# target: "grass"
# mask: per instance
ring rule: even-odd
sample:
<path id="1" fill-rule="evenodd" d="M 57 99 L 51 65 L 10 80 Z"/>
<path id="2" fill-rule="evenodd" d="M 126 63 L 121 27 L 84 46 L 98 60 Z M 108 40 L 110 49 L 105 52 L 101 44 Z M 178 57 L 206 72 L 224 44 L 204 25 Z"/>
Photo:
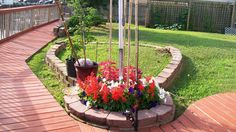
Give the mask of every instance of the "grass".
<path id="1" fill-rule="evenodd" d="M 195 101 L 205 97 L 211 95 L 222 92 L 229 92 L 236 91 L 236 37 L 221 34 L 209 33 L 196 32 L 184 31 L 178 31 L 162 30 L 145 28 L 140 26 L 140 44 L 149 44 L 161 46 L 173 46 L 180 49 L 183 55 L 184 63 L 183 70 L 180 77 L 175 81 L 174 85 L 169 91 L 173 93 L 184 98 L 185 99 L 181 99 L 175 96 L 173 97 L 176 105 L 176 115 L 179 116 L 186 108 L 189 104 Z M 93 33 L 99 42 L 108 42 L 108 28 L 104 27 L 97 27 L 93 28 Z M 36 59 L 37 54 L 31 61 L 36 60 L 34 63 L 30 62 L 31 66 L 33 70 L 42 74 L 43 70 L 47 69 L 47 66 L 37 66 L 42 62 L 42 58 Z M 118 31 L 117 26 L 118 25 L 114 24 L 113 37 L 114 42 L 118 42 Z M 99 52 L 100 56 L 107 59 L 107 55 Z M 150 74 L 155 75 L 157 71 L 151 71 L 150 69 Z M 50 75 L 53 74 L 51 71 L 46 70 Z M 90 55 L 93 56 L 94 52 L 92 49 Z M 43 83 L 47 85 L 53 85 L 50 83 Z M 147 61 L 145 58 L 139 61 Z M 41 76 L 46 78 L 46 74 Z M 149 55 L 149 52 L 144 54 Z M 37 67 L 41 68 L 41 70 L 37 68 Z M 134 34 L 134 31 L 131 32 Z"/>
<path id="2" fill-rule="evenodd" d="M 147 47 L 140 47 L 139 57 L 140 57 L 139 67 L 143 72 L 143 76 L 157 76 L 162 70 L 168 64 L 170 60 L 170 55 L 167 53 L 162 53 L 158 52 L 154 49 Z M 99 44 L 98 47 L 98 51 L 97 62 L 100 62 L 108 60 L 108 55 L 109 55 L 108 51 L 109 47 L 107 44 Z M 89 58 L 91 60 L 96 61 L 96 44 L 89 44 L 86 46 L 87 58 Z M 119 52 L 118 45 L 113 45 L 111 55 L 112 53 L 112 60 L 116 62 L 117 66 L 119 63 L 118 64 L 119 57 L 118 59 Z M 67 50 L 63 50 L 63 51 L 59 53 L 58 57 L 63 61 L 69 56 L 71 51 L 67 47 Z M 135 66 L 135 46 L 131 46 L 131 65 Z M 125 56 L 124 63 L 125 66 L 127 61 L 126 57 Z M 82 52 L 80 52 L 79 55 L 82 56 Z M 127 53 L 126 51 L 126 55 L 127 57 Z"/>
<path id="3" fill-rule="evenodd" d="M 60 105 L 64 107 L 64 103 L 63 96 L 64 96 L 62 91 L 64 90 L 65 86 L 62 82 L 58 81 L 56 74 L 52 71 L 48 65 L 46 65 L 45 60 L 45 56 L 49 48 L 53 45 L 55 41 L 51 42 L 47 45 L 47 46 L 42 49 L 36 54 L 28 61 L 28 64 L 31 69 L 37 76 L 47 88 L 49 91 L 57 101 Z"/>
<path id="4" fill-rule="evenodd" d="M 185 110 L 188 105 L 194 101 L 198 100 L 207 96 L 222 92 L 227 92 L 236 91 L 236 37 L 221 34 L 211 33 L 196 32 L 186 31 L 175 31 L 165 30 L 151 29 L 143 27 L 140 27 L 140 44 L 149 44 L 161 46 L 173 46 L 180 49 L 183 55 L 184 63 L 184 67 L 181 76 L 176 81 L 170 91 L 175 94 L 186 99 L 181 99 L 175 96 L 174 95 L 174 100 L 177 107 L 176 109 L 177 117 Z M 99 41 L 103 41 L 107 42 L 108 29 L 102 27 L 97 27 L 93 30 L 97 31 L 94 34 Z M 113 31 L 113 37 L 116 42 L 118 41 L 118 30 L 116 25 Z M 134 34 L 134 31 L 131 32 Z"/>

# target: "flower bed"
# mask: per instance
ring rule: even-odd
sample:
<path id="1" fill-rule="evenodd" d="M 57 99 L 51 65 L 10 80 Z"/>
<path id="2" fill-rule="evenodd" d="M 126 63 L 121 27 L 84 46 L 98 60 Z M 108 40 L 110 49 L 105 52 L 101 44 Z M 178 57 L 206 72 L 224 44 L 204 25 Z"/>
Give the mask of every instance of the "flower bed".
<path id="1" fill-rule="evenodd" d="M 132 66 L 129 67 L 130 72 L 129 75 L 130 78 L 128 84 L 126 80 L 127 74 L 127 67 L 124 67 L 123 76 L 124 74 L 124 79 L 119 79 L 118 73 L 118 69 L 116 67 L 116 63 L 107 61 L 100 63 L 100 68 L 98 77 L 92 75 L 87 77 L 84 81 L 78 80 L 78 85 L 77 85 L 79 93 L 80 101 L 88 107 L 91 106 L 95 108 L 101 108 L 105 110 L 114 111 L 124 111 L 128 109 L 135 110 L 138 104 L 140 109 L 149 109 L 156 106 L 158 104 L 160 104 L 160 99 L 164 99 L 163 95 L 165 91 L 159 87 L 158 82 L 152 77 L 146 77 L 145 79 L 141 79 L 142 75 L 142 72 L 139 68 L 138 72 L 138 76 L 139 80 L 137 82 L 135 79 L 135 68 Z M 137 99 L 139 99 L 139 102 L 137 105 Z"/>
<path id="2" fill-rule="evenodd" d="M 132 124 L 127 120 L 122 111 L 118 112 L 110 112 L 109 110 L 105 110 L 105 108 L 101 109 L 103 107 L 90 107 L 90 105 L 86 106 L 84 102 L 80 100 L 84 100 L 78 96 L 78 87 L 70 87 L 69 91 L 67 91 L 64 97 L 66 110 L 73 117 L 81 121 L 87 122 L 97 126 L 97 125 L 111 129 L 120 130 L 128 130 L 132 129 Z M 166 97 L 161 100 L 161 98 L 155 107 L 150 108 L 151 104 L 149 107 L 150 109 L 139 110 L 138 115 L 139 113 L 139 127 L 143 128 L 144 127 L 152 126 L 156 126 L 167 123 L 173 120 L 175 108 L 171 97 L 168 92 L 164 92 L 166 93 L 162 95 Z M 182 56 L 179 50 L 175 48 L 171 47 L 167 47 L 163 48 L 157 46 L 149 45 L 142 45 L 148 47 L 155 48 L 158 50 L 166 50 L 171 54 L 172 58 L 169 64 L 162 71 L 157 77 L 150 79 L 153 80 L 154 78 L 155 86 L 158 90 L 158 84 L 162 87 L 167 88 L 171 85 L 173 81 L 177 76 L 181 69 L 182 65 Z M 46 56 L 46 61 L 48 65 L 58 73 L 59 79 L 70 86 L 77 84 L 76 79 L 67 76 L 65 64 L 55 56 L 66 47 L 65 43 L 60 45 L 54 45 L 48 52 Z M 146 80 L 148 83 L 147 89 L 148 91 L 149 86 L 152 81 L 147 81 L 149 78 L 140 80 L 142 82 Z M 126 90 L 124 93 L 128 94 L 133 93 L 131 89 Z M 112 94 L 111 92 L 108 99 L 112 99 Z M 161 91 L 159 89 L 157 93 L 161 97 L 160 95 Z M 103 101 L 101 95 L 99 95 L 101 101 Z M 128 107 L 124 107 L 123 109 L 130 108 Z M 98 82 L 103 80 L 99 79 Z M 122 98 L 118 100 L 122 101 Z"/>

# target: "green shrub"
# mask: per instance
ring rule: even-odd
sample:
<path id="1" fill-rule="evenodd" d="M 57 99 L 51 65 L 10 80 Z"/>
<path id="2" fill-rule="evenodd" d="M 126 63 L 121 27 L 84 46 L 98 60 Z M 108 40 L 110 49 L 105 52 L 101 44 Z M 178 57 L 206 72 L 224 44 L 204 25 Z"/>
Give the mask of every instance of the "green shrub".
<path id="1" fill-rule="evenodd" d="M 77 16 L 71 16 L 69 20 L 67 21 L 67 25 L 69 29 L 70 34 L 71 33 L 74 33 L 76 30 L 75 26 L 76 28 L 77 24 L 78 26 L 79 20 Z"/>
<path id="2" fill-rule="evenodd" d="M 175 23 L 177 24 L 169 25 L 171 26 L 167 25 L 156 24 L 153 26 L 157 29 L 161 29 L 170 30 L 182 30 L 183 28 L 183 26 L 179 24 Z"/>
<path id="3" fill-rule="evenodd" d="M 97 26 L 101 24 L 102 24 L 103 20 L 101 15 L 99 13 L 97 9 L 90 7 L 86 9 L 87 11 L 87 16 L 86 17 L 89 25 L 92 26 Z"/>

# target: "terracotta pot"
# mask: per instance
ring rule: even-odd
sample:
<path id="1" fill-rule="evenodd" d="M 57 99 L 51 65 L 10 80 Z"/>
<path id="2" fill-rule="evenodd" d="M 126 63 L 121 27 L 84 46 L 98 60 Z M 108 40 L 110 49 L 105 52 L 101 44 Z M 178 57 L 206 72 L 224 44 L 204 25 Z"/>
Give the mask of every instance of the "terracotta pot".
<path id="1" fill-rule="evenodd" d="M 85 66 L 79 66 L 79 65 L 75 63 L 75 66 L 77 79 L 79 79 L 83 81 L 89 76 L 93 73 L 96 77 L 98 69 L 98 64 L 95 62 L 93 62 L 93 66 L 89 66 L 83 67 Z"/>

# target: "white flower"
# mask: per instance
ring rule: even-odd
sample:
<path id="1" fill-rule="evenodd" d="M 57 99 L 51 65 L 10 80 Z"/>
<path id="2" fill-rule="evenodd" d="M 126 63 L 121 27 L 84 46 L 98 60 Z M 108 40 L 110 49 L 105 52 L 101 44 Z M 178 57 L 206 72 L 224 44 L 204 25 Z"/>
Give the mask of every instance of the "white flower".
<path id="1" fill-rule="evenodd" d="M 109 82 L 112 86 L 114 83 L 113 79 L 112 81 Z"/>
<path id="2" fill-rule="evenodd" d="M 159 82 L 158 84 L 157 78 L 152 79 L 154 80 L 155 84 L 155 86 L 159 89 L 160 89 Z"/>
<path id="3" fill-rule="evenodd" d="M 118 87 L 119 85 L 119 83 L 117 82 L 113 82 L 111 85 L 111 87 Z"/>
<path id="4" fill-rule="evenodd" d="M 105 82 L 106 82 L 106 78 L 103 78 L 102 81 Z"/>
<path id="5" fill-rule="evenodd" d="M 80 65 L 81 66 L 85 66 L 85 60 L 86 59 L 82 58 L 78 60 Z M 89 66 L 93 66 L 93 62 L 89 59 L 87 57 L 86 61 L 86 65 Z M 77 62 L 76 61 L 76 63 L 77 63 Z"/>
<path id="6" fill-rule="evenodd" d="M 163 88 L 159 88 L 159 95 L 160 99 L 165 100 L 166 96 L 166 92 Z"/>
<path id="7" fill-rule="evenodd" d="M 146 79 L 140 79 L 140 80 L 145 88 L 146 85 L 147 87 L 147 83 Z"/>
<path id="8" fill-rule="evenodd" d="M 86 109 L 92 108 L 91 107 L 90 102 L 88 100 L 86 103 Z"/>
<path id="9" fill-rule="evenodd" d="M 153 76 L 149 81 L 149 83 L 152 83 L 154 79 L 155 82 L 155 78 Z"/>
<path id="10" fill-rule="evenodd" d="M 123 80 L 123 76 L 119 76 L 119 79 L 120 81 Z"/>

